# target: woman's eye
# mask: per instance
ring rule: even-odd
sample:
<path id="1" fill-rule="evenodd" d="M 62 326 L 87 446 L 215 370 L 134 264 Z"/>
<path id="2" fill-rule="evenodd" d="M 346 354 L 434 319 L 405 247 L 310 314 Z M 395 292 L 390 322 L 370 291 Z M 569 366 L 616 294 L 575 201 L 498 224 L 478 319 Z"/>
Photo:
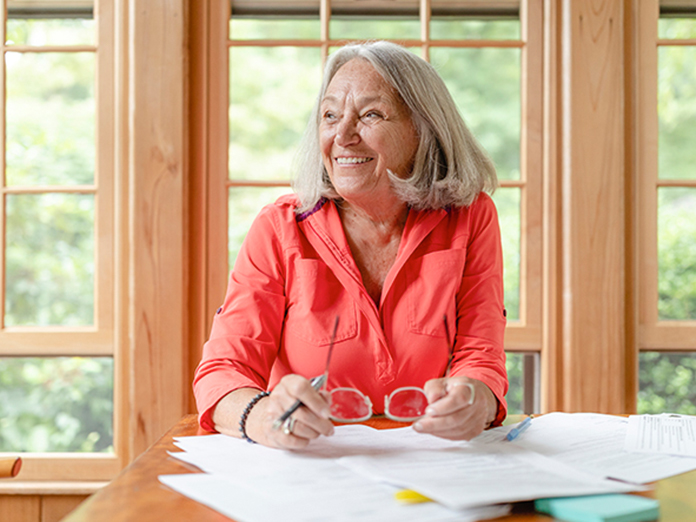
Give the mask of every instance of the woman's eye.
<path id="1" fill-rule="evenodd" d="M 323 115 L 323 119 L 329 121 L 333 121 L 335 118 L 336 117 L 334 113 L 330 111 L 326 111 Z"/>
<path id="2" fill-rule="evenodd" d="M 364 114 L 363 113 L 362 119 L 365 121 L 378 121 L 382 119 L 384 119 L 384 117 L 381 112 L 377 111 L 369 111 Z"/>

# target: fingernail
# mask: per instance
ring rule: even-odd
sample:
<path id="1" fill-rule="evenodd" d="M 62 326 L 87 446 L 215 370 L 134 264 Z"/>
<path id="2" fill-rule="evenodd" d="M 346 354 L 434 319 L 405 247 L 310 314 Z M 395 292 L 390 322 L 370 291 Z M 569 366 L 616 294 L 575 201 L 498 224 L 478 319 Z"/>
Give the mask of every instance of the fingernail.
<path id="1" fill-rule="evenodd" d="M 425 414 L 428 415 L 434 415 L 437 413 L 435 408 L 431 407 L 427 407 L 425 411 Z"/>
<path id="2" fill-rule="evenodd" d="M 422 424 L 419 422 L 417 422 L 413 424 L 413 429 L 417 431 L 422 431 L 423 429 Z"/>
<path id="3" fill-rule="evenodd" d="M 320 414 L 323 418 L 328 419 L 330 418 L 330 409 L 328 408 L 326 408 L 321 410 Z"/>

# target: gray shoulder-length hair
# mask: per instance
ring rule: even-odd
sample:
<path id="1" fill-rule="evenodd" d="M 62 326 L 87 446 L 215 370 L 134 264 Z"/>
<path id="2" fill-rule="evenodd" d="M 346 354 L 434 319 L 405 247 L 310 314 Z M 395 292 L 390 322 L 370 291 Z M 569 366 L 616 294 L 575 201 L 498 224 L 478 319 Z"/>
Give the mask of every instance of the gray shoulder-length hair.
<path id="1" fill-rule="evenodd" d="M 382 41 L 348 45 L 333 53 L 327 63 L 321 88 L 300 146 L 296 160 L 293 187 L 300 200 L 299 213 L 314 208 L 321 198 L 340 199 L 333 187 L 322 161 L 319 140 L 320 106 L 329 84 L 340 67 L 355 58 L 366 59 L 399 94 L 411 112 L 411 117 L 419 137 L 419 142 L 410 176 L 402 179 L 389 172 L 391 181 L 398 195 L 408 204 L 417 209 L 439 209 L 451 206 L 469 206 L 482 191 L 493 192 L 498 184 L 494 165 L 467 127 L 442 79 L 431 65 L 399 45 Z"/>

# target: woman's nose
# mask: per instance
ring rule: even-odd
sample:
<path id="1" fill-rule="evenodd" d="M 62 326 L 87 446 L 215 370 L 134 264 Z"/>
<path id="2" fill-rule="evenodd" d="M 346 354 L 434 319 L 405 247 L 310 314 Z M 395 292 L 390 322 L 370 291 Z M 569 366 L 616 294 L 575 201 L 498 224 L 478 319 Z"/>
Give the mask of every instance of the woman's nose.
<path id="1" fill-rule="evenodd" d="M 335 140 L 338 145 L 343 146 L 353 144 L 359 142 L 359 134 L 357 128 L 356 122 L 353 118 L 347 117 L 343 117 L 338 124 L 336 136 Z"/>

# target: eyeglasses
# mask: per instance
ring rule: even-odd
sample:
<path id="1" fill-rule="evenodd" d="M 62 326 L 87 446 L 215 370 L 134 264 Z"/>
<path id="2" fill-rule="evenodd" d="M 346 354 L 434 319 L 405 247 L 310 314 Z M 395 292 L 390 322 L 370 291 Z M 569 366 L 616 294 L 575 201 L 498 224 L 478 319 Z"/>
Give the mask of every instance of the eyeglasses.
<path id="1" fill-rule="evenodd" d="M 338 422 L 360 422 L 369 419 L 372 415 L 372 403 L 370 399 L 358 390 L 352 388 L 340 387 L 329 391 L 330 418 Z M 423 389 L 416 387 L 403 387 L 395 390 L 390 394 L 385 396 L 384 406 L 385 410 L 385 416 L 395 421 L 408 422 L 414 421 L 423 416 L 428 405 L 428 400 Z"/>
<path id="2" fill-rule="evenodd" d="M 357 389 L 346 387 L 340 387 L 329 391 L 330 417 L 334 421 L 346 423 L 365 421 L 372 416 L 372 403 L 370 399 Z M 384 408 L 385 416 L 392 420 L 403 422 L 412 422 L 422 417 L 429 403 L 423 388 L 407 386 L 399 388 L 386 395 L 384 401 Z M 443 321 L 447 339 L 449 354 L 445 376 L 448 376 L 453 356 L 453 345 L 451 339 L 446 314 Z"/>

